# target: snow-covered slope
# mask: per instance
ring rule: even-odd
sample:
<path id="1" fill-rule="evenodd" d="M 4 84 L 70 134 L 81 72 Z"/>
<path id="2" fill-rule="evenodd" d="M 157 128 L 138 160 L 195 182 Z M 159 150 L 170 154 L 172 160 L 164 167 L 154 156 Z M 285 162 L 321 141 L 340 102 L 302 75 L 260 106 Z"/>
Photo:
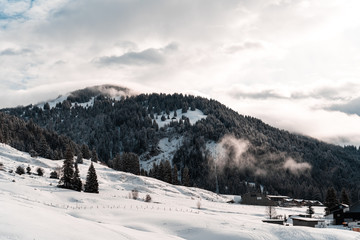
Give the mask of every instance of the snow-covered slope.
<path id="1" fill-rule="evenodd" d="M 191 125 L 195 124 L 198 121 L 202 119 L 206 118 L 206 116 L 201 110 L 197 109 L 196 109 L 193 111 L 189 110 L 185 113 L 182 113 L 182 109 L 178 109 L 177 111 L 176 109 L 176 119 L 172 119 L 174 115 L 175 111 L 170 111 L 169 114 L 170 119 L 167 119 L 167 115 L 165 115 L 166 117 L 165 121 L 162 121 L 161 119 L 162 115 L 158 115 L 155 119 L 159 127 L 160 128 L 170 124 L 173 120 L 179 121 L 183 116 L 188 118 L 190 122 Z"/>
<path id="2" fill-rule="evenodd" d="M 181 186 L 175 186 L 153 179 L 115 171 L 100 164 L 95 164 L 100 186 L 100 194 L 92 194 L 57 188 L 57 180 L 49 178 L 49 174 L 53 169 L 62 165 L 62 161 L 55 161 L 39 158 L 35 159 L 4 144 L 0 144 L 0 161 L 4 166 L 4 170 L 0 170 L 0 239 L 50 239 L 54 240 L 73 239 L 109 239 L 220 239 L 359 239 L 359 233 L 335 229 L 319 229 L 300 227 L 271 225 L 260 222 L 265 216 L 265 208 L 260 206 L 234 205 L 226 204 L 230 197 L 217 195 L 211 192 L 195 188 L 188 188 Z M 18 165 L 31 166 L 33 173 L 38 166 L 45 169 L 45 175 L 41 177 L 36 175 L 17 175 L 8 171 L 15 170 Z M 277 208 L 278 214 L 297 214 L 306 212 L 304 208 Z M 79 167 L 81 176 L 84 181 L 90 161 L 86 160 Z M 139 200 L 129 199 L 129 193 L 135 189 L 139 190 Z M 150 194 L 153 202 L 147 203 L 143 200 L 146 194 Z M 318 217 L 323 212 L 323 208 L 315 208 Z M 196 208 L 199 202 L 202 208 Z"/>

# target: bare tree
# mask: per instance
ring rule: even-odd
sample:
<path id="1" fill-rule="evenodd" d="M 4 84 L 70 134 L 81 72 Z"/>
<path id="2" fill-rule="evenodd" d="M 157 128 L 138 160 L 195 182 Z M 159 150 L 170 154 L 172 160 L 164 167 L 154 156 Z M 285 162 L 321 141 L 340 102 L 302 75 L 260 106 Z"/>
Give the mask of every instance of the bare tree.
<path id="1" fill-rule="evenodd" d="M 267 217 L 269 217 L 269 219 L 272 219 L 276 217 L 276 211 L 274 206 L 270 205 L 271 206 L 267 206 L 265 212 Z"/>

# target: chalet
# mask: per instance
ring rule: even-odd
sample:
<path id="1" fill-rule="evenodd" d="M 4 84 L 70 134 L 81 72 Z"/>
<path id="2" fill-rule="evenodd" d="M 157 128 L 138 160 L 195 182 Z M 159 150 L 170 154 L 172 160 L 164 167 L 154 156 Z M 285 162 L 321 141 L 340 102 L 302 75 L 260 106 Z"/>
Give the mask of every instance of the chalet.
<path id="1" fill-rule="evenodd" d="M 267 195 L 267 199 L 268 198 L 279 206 L 284 206 L 284 203 L 287 201 L 285 200 L 290 198 L 287 196 L 271 195 Z"/>
<path id="2" fill-rule="evenodd" d="M 309 218 L 299 217 L 295 217 L 291 219 L 293 220 L 293 226 L 299 226 L 314 227 L 320 225 L 324 225 L 325 221 L 326 220 L 320 219 Z"/>
<path id="3" fill-rule="evenodd" d="M 250 193 L 247 193 L 243 195 L 242 196 L 242 204 L 255 205 L 272 206 L 276 204 L 268 198 L 265 194 L 254 192 Z"/>
<path id="4" fill-rule="evenodd" d="M 347 224 L 353 222 L 360 221 L 360 202 L 358 202 L 349 207 L 348 205 L 344 204 L 340 204 L 337 206 L 330 209 L 329 208 L 330 214 L 326 217 L 329 218 L 333 218 L 335 226 L 336 225 L 341 225 L 345 223 Z"/>

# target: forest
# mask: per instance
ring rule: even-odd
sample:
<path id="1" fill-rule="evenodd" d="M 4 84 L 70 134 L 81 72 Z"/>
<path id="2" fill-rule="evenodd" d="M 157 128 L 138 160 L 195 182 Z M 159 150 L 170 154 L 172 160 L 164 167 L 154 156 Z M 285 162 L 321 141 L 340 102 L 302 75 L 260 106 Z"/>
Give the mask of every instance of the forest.
<path id="1" fill-rule="evenodd" d="M 57 133 L 63 141 L 73 141 L 74 149 L 80 149 L 79 145 L 86 145 L 90 149 L 95 149 L 101 161 L 112 166 L 117 155 L 132 153 L 142 162 L 161 153 L 158 144 L 161 139 L 181 136 L 183 140 L 173 156 L 163 160 L 170 162 L 180 180 L 184 169 L 188 170 L 189 180 L 188 185 L 216 191 L 216 179 L 220 193 L 233 194 L 241 194 L 250 190 L 249 183 L 255 183 L 258 191 L 262 186 L 269 193 L 286 195 L 297 198 L 324 200 L 328 188 L 333 186 L 338 193 L 343 189 L 350 193 L 353 201 L 357 200 L 360 189 L 358 185 L 360 178 L 360 152 L 356 146 L 339 146 L 323 142 L 316 139 L 272 127 L 258 119 L 240 114 L 214 100 L 180 94 L 142 94 L 115 99 L 108 95 L 87 89 L 74 92 L 65 100 L 51 109 L 47 103 L 44 107 L 31 105 L 22 107 L 2 109 L 2 112 L 24 119 L 24 126 L 29 130 L 34 123 L 43 128 L 41 137 L 37 137 L 29 143 L 16 140 L 11 143 L 21 150 L 29 151 L 33 149 L 41 155 L 54 159 L 61 158 L 65 151 L 50 141 L 49 134 Z M 179 109 L 183 112 L 201 110 L 207 117 L 191 125 L 189 119 L 175 116 L 173 111 Z M 224 152 L 220 166 L 213 159 L 218 157 L 208 147 L 210 143 L 222 143 Z M 52 146 L 50 152 L 46 156 L 40 148 L 42 139 Z M 173 119 L 170 124 L 160 128 L 155 119 Z M 5 142 L 6 129 L 1 123 L 0 141 Z M 79 104 L 88 102 L 94 98 L 93 105 L 85 107 Z M 245 144 L 246 148 L 238 154 L 238 144 Z M 154 170 L 150 173 L 141 172 L 156 177 Z"/>

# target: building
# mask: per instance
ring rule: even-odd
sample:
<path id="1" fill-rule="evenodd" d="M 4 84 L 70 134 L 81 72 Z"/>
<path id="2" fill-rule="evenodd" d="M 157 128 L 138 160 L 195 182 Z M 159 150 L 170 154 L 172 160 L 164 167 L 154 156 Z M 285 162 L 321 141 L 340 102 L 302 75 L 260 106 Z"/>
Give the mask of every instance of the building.
<path id="1" fill-rule="evenodd" d="M 287 201 L 285 200 L 290 198 L 287 196 L 271 195 L 267 195 L 267 197 L 279 206 L 284 206 L 285 202 Z"/>
<path id="2" fill-rule="evenodd" d="M 337 225 L 347 224 L 353 222 L 360 221 L 360 202 L 358 202 L 354 204 L 349 208 L 349 206 L 345 204 L 340 204 L 337 206 L 333 208 L 329 209 L 330 213 L 331 214 L 327 216 L 327 218 L 332 217 L 334 220 L 334 224 Z"/>
<path id="3" fill-rule="evenodd" d="M 247 193 L 241 196 L 242 200 L 242 204 L 254 205 L 271 206 L 275 205 L 275 203 L 268 198 L 265 194 L 253 192 L 251 193 Z"/>
<path id="4" fill-rule="evenodd" d="M 291 219 L 293 220 L 293 226 L 298 226 L 315 227 L 317 225 L 324 225 L 325 221 L 326 220 L 321 219 L 307 218 L 299 217 L 295 217 Z"/>

